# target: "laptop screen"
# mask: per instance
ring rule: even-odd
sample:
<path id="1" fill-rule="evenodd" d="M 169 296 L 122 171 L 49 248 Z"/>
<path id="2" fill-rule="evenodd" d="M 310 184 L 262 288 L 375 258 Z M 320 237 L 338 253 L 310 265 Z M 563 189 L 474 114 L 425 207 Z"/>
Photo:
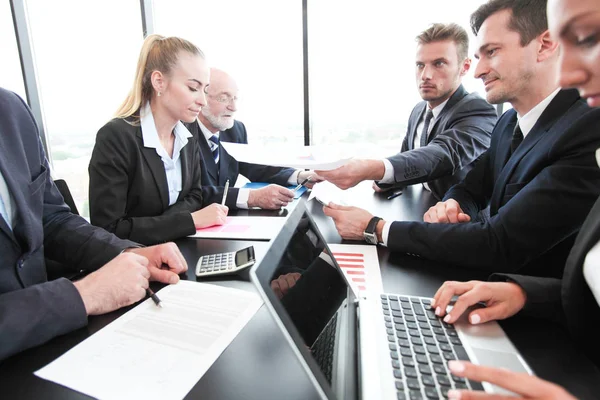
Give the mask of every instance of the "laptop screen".
<path id="1" fill-rule="evenodd" d="M 316 225 L 306 210 L 304 203 L 300 203 L 289 216 L 282 230 L 272 242 L 266 255 L 252 270 L 251 275 L 254 282 L 302 364 L 313 381 L 321 390 L 326 398 L 353 398 L 356 388 L 356 325 L 354 299 L 351 291 L 340 271 L 336 268 L 334 259 Z"/>

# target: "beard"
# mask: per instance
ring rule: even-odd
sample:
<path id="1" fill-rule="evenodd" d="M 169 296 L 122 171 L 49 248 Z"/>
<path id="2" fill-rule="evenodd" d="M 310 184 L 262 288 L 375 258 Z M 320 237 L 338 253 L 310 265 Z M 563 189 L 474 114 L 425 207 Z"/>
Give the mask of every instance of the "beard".
<path id="1" fill-rule="evenodd" d="M 201 110 L 202 115 L 207 119 L 214 128 L 220 131 L 224 131 L 233 127 L 234 123 L 234 118 L 232 117 L 216 116 L 211 113 L 209 107 L 205 106 Z"/>

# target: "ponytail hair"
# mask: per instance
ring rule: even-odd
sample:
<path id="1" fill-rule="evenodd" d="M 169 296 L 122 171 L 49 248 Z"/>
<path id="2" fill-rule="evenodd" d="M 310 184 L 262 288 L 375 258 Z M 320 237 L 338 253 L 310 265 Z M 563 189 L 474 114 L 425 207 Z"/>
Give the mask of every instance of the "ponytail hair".
<path id="1" fill-rule="evenodd" d="M 152 85 L 151 78 L 153 71 L 159 71 L 163 74 L 168 76 L 176 64 L 182 51 L 205 58 L 204 54 L 200 49 L 190 42 L 184 39 L 176 37 L 165 37 L 157 34 L 153 34 L 146 37 L 139 55 L 134 82 L 132 87 L 129 93 L 117 111 L 115 117 L 120 118 L 126 118 L 133 116 L 137 118 L 139 123 L 139 111 L 142 106 L 151 100 L 154 89 Z"/>

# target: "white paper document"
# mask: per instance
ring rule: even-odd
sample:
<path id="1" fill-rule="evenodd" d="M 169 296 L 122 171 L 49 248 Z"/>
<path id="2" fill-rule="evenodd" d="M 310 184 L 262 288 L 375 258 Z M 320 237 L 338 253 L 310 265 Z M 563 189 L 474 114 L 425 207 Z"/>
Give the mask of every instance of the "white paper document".
<path id="1" fill-rule="evenodd" d="M 226 151 L 239 162 L 243 162 L 266 165 L 284 167 L 304 169 L 331 170 L 339 167 L 347 163 L 353 156 L 355 150 L 345 146 L 330 146 L 326 145 L 304 146 L 280 145 L 254 145 L 225 142 L 221 142 Z"/>
<path id="2" fill-rule="evenodd" d="M 256 294 L 242 290 L 188 281 L 181 281 L 157 292 L 163 307 L 158 307 L 149 299 L 111 323 L 48 365 L 34 373 L 38 376 L 99 399 L 181 399 L 187 394 L 257 311 L 263 302 Z"/>
<path id="3" fill-rule="evenodd" d="M 349 198 L 348 192 L 339 188 L 332 183 L 328 181 L 323 181 L 314 184 L 311 190 L 308 201 L 310 201 L 315 198 L 324 205 L 327 205 L 331 202 L 340 205 L 351 205 Z"/>
<path id="4" fill-rule="evenodd" d="M 286 217 L 262 217 L 256 216 L 252 217 L 244 216 L 227 216 L 225 225 L 217 225 L 206 228 L 198 229 L 194 235 L 190 235 L 190 237 L 201 238 L 241 239 L 262 240 L 269 240 L 275 237 L 284 225 Z"/>
<path id="5" fill-rule="evenodd" d="M 360 291 L 367 291 L 377 293 L 383 293 L 383 287 L 376 246 L 368 245 L 329 244 L 329 248 L 350 284 L 356 296 Z"/>

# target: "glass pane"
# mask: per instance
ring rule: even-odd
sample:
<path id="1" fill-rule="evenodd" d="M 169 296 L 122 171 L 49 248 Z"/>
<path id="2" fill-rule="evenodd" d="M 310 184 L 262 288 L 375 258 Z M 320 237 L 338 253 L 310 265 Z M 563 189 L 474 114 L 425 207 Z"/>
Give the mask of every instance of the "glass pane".
<path id="1" fill-rule="evenodd" d="M 10 90 L 16 93 L 26 101 L 26 97 L 17 44 L 10 5 L 10 1 L 4 1 L 0 3 L 0 54 L 2 54 L 2 74 L 0 74 L 0 87 Z"/>
<path id="2" fill-rule="evenodd" d="M 198 1 L 174 0 L 154 0 L 155 32 L 167 36 L 179 36 L 191 41 L 203 50 L 210 65 L 224 70 L 234 77 L 240 89 L 240 100 L 235 118 L 246 124 L 250 143 L 286 143 L 303 144 L 303 116 L 302 29 L 302 1 L 264 0 L 250 1 L 244 0 Z"/>
<path id="3" fill-rule="evenodd" d="M 444 0 L 430 0 L 415 7 L 396 0 L 349 1 L 345 0 L 309 1 L 308 10 L 311 133 L 314 143 L 361 143 L 361 155 L 384 156 L 398 152 L 405 134 L 408 118 L 415 104 L 421 100 L 417 90 L 414 74 L 414 64 L 416 49 L 415 37 L 433 22 L 455 22 L 464 27 L 470 35 L 471 45 L 469 55 L 473 58 L 474 38 L 469 27 L 469 16 L 484 0 L 465 0 L 458 3 Z M 473 59 L 470 72 L 462 81 L 466 89 L 484 94 L 483 85 L 472 77 L 477 61 Z"/>
<path id="4" fill-rule="evenodd" d="M 111 118 L 131 87 L 142 38 L 140 3 L 135 0 L 106 0 L 99 2 L 84 2 L 76 0 L 27 0 L 28 12 L 47 134 L 53 162 L 53 179 L 66 179 L 81 215 L 88 216 L 88 166 L 97 131 Z"/>

